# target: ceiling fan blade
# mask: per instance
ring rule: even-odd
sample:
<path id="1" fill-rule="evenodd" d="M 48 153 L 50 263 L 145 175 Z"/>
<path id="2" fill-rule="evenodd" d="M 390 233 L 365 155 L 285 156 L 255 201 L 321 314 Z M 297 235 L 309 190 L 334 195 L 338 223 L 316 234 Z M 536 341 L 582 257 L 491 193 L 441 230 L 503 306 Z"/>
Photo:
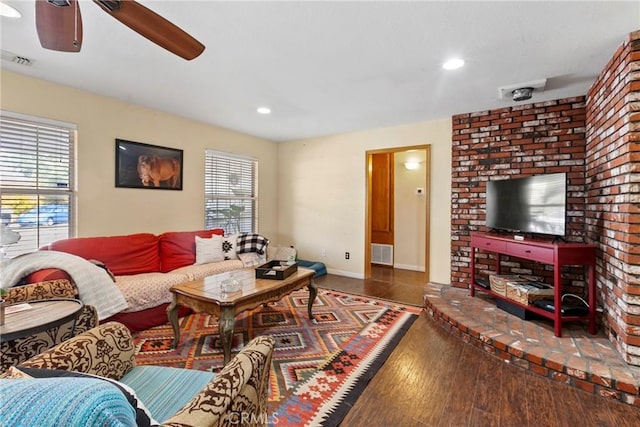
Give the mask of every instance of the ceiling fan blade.
<path id="1" fill-rule="evenodd" d="M 53 0 L 49 1 L 41 0 L 36 0 L 35 5 L 35 14 L 37 31 L 41 46 L 46 49 L 67 52 L 80 52 L 82 43 L 82 21 L 79 6 L 76 0 Z"/>
<path id="2" fill-rule="evenodd" d="M 133 0 L 93 0 L 98 5 L 116 19 L 141 35 L 169 51 L 187 60 L 193 59 L 200 55 L 205 49 L 204 45 L 175 25 L 151 10 Z"/>

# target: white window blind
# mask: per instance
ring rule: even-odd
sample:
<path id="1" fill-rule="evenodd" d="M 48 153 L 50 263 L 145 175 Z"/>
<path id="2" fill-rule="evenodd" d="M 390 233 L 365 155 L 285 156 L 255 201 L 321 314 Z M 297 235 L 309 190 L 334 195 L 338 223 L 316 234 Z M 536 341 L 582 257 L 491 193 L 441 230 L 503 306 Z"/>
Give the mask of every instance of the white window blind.
<path id="1" fill-rule="evenodd" d="M 252 158 L 233 155 L 207 149 L 205 159 L 205 229 L 223 228 L 226 234 L 246 232 L 252 233 L 257 232 L 258 216 L 258 182 L 257 178 L 258 162 Z"/>
<path id="2" fill-rule="evenodd" d="M 3 111 L 0 117 L 0 207 L 2 239 L 1 238 L 2 256 L 10 258 L 20 254 L 36 250 L 41 246 L 56 240 L 73 236 L 75 230 L 72 225 L 75 186 L 73 181 L 75 126 L 60 124 L 35 118 L 28 118 Z M 14 242 L 16 233 L 20 235 L 20 241 Z"/>

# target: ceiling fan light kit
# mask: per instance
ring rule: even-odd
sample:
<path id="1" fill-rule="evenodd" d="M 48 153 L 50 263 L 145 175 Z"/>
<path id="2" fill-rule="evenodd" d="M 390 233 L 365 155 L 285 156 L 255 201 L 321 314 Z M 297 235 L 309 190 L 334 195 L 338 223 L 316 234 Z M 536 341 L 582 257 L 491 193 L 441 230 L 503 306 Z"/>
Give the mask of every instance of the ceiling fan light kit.
<path id="1" fill-rule="evenodd" d="M 204 45 L 174 24 L 134 0 L 92 0 L 107 13 L 134 31 L 163 48 L 186 60 L 191 60 L 199 56 L 205 49 Z M 82 44 L 82 22 L 78 0 L 36 0 L 36 25 L 40 42 L 43 48 L 66 52 L 79 52 Z"/>

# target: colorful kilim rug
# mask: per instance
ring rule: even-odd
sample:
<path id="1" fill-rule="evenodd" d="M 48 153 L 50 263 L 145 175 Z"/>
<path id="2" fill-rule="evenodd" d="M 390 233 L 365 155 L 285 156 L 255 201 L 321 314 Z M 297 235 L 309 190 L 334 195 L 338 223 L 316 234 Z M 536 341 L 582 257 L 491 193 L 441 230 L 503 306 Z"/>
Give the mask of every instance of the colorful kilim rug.
<path id="1" fill-rule="evenodd" d="M 297 291 L 277 302 L 242 314 L 236 322 L 232 352 L 236 352 L 254 336 L 271 334 L 276 340 L 270 377 L 268 414 L 270 424 L 280 426 L 322 425 L 333 426 L 339 423 L 419 314 L 420 308 L 367 297 L 320 289 L 313 306 L 314 321 L 310 321 L 307 316 L 308 290 Z M 218 335 L 217 318 L 201 313 L 181 318 L 181 341 L 176 350 L 171 349 L 173 332 L 169 324 L 135 333 L 136 363 L 219 371 L 222 367 L 222 350 Z"/>

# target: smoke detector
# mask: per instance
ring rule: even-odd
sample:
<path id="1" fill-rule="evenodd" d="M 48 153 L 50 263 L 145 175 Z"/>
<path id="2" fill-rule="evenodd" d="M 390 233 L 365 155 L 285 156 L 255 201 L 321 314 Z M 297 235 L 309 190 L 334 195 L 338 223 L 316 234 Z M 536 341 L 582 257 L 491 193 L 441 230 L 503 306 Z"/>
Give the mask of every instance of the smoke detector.
<path id="1" fill-rule="evenodd" d="M 519 88 L 512 91 L 512 97 L 513 101 L 522 101 L 531 99 L 532 95 L 534 89 L 530 87 L 527 87 L 523 88 Z"/>
<path id="2" fill-rule="evenodd" d="M 543 92 L 546 85 L 547 79 L 541 79 L 532 81 L 514 84 L 498 88 L 500 99 L 504 99 L 516 101 L 523 101 L 531 99 L 534 91 L 537 92 Z"/>

